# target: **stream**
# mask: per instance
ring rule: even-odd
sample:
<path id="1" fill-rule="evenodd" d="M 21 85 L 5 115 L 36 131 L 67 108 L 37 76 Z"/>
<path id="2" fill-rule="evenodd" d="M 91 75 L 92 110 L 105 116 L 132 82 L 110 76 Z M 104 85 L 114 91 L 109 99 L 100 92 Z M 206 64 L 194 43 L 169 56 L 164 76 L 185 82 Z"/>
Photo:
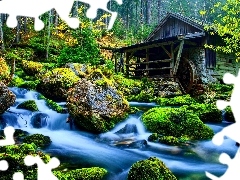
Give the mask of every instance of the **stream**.
<path id="1" fill-rule="evenodd" d="M 158 143 L 147 142 L 147 138 L 152 133 L 148 133 L 141 122 L 142 111 L 128 117 L 124 122 L 120 123 L 113 129 L 109 132 L 97 135 L 78 130 L 74 127 L 71 131 L 69 124 L 65 122 L 69 114 L 60 114 L 48 108 L 44 100 L 37 99 L 39 93 L 33 91 L 29 91 L 14 87 L 9 89 L 15 93 L 17 97 L 15 104 L 10 107 L 8 111 L 1 115 L 3 122 L 16 128 L 24 130 L 31 134 L 38 133 L 51 137 L 52 143 L 44 152 L 49 153 L 50 155 L 58 157 L 62 164 L 67 163 L 70 168 L 77 168 L 98 166 L 108 169 L 108 174 L 105 180 L 123 180 L 127 178 L 127 174 L 132 164 L 140 160 L 146 159 L 152 156 L 160 158 L 179 180 L 203 180 L 208 179 L 205 175 L 205 170 L 217 176 L 221 176 L 225 171 L 227 166 L 219 163 L 218 159 L 220 154 L 224 152 L 228 153 L 232 158 L 238 149 L 234 142 L 230 139 L 225 139 L 223 145 L 219 146 L 214 145 L 211 141 L 199 141 L 185 147 L 171 146 Z M 33 112 L 26 110 L 16 108 L 18 104 L 27 100 L 35 100 L 40 112 Z M 31 118 L 38 113 L 45 113 L 43 124 L 44 128 L 34 128 L 31 124 Z M 155 107 L 155 103 L 146 103 L 130 102 L 131 106 L 143 107 L 144 109 Z M 216 124 L 208 124 L 216 133 L 229 124 L 224 121 L 222 123 Z M 66 102 L 57 103 L 64 107 Z"/>

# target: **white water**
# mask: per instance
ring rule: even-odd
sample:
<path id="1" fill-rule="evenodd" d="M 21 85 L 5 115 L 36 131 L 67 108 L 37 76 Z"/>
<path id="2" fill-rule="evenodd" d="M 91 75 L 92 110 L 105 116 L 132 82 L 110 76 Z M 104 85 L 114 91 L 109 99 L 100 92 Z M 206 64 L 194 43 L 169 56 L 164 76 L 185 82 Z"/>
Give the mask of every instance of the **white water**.
<path id="1" fill-rule="evenodd" d="M 234 142 L 229 139 L 225 140 L 224 144 L 220 147 L 215 146 L 211 141 L 204 141 L 196 143 L 195 146 L 189 149 L 197 155 L 186 155 L 186 150 L 179 147 L 148 142 L 148 146 L 144 148 L 133 148 L 125 147 L 117 148 L 111 143 L 106 143 L 98 140 L 107 139 L 116 142 L 123 139 L 140 140 L 147 140 L 147 138 L 151 133 L 147 132 L 141 122 L 140 114 L 129 116 L 124 122 L 120 123 L 113 129 L 107 133 L 101 134 L 98 136 L 77 130 L 70 130 L 69 126 L 66 122 L 67 114 L 60 114 L 48 108 L 43 100 L 37 100 L 37 93 L 33 91 L 20 91 L 16 88 L 11 88 L 17 95 L 17 100 L 14 106 L 10 108 L 11 113 L 7 112 L 2 115 L 9 125 L 13 125 L 17 128 L 20 128 L 27 131 L 32 134 L 35 133 L 40 133 L 49 136 L 53 142 L 45 151 L 60 158 L 62 162 L 66 161 L 82 167 L 88 167 L 97 166 L 106 168 L 110 172 L 107 178 L 110 180 L 122 180 L 126 179 L 127 173 L 132 164 L 139 160 L 145 159 L 151 156 L 155 156 L 161 159 L 172 171 L 174 173 L 179 175 L 179 179 L 184 180 L 199 174 L 202 175 L 201 180 L 207 179 L 204 175 L 205 171 L 208 171 L 212 173 L 222 174 L 225 170 L 226 166 L 219 163 L 218 161 L 219 153 L 226 152 L 233 156 L 237 148 Z M 32 127 L 30 120 L 35 113 L 28 111 L 16 108 L 17 105 L 22 102 L 29 99 L 35 100 L 40 111 L 48 115 L 46 127 L 38 129 Z M 137 134 L 132 133 L 121 135 L 115 133 L 122 129 L 127 124 L 135 124 L 138 132 Z M 220 131 L 226 124 L 223 123 L 218 125 L 208 125 L 216 132 Z M 148 104 L 144 103 L 145 106 L 155 107 L 153 103 Z M 66 105 L 63 101 L 60 105 Z M 137 103 L 130 103 L 133 105 L 138 105 Z"/>

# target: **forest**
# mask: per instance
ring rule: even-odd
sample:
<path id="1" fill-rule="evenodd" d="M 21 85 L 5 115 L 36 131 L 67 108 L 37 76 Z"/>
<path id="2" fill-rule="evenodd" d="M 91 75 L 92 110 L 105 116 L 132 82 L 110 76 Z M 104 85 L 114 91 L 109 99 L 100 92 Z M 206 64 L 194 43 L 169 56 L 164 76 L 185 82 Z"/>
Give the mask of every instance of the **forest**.
<path id="1" fill-rule="evenodd" d="M 173 180 L 206 180 L 206 170 L 220 177 L 226 171 L 227 167 L 219 162 L 220 152 L 227 152 L 231 157 L 237 152 L 239 143 L 227 137 L 221 146 L 217 146 L 210 140 L 223 129 L 236 122 L 231 107 L 227 107 L 223 110 L 218 108 L 216 104 L 217 99 L 230 100 L 232 95 L 233 85 L 224 84 L 221 76 L 214 75 L 221 71 L 236 74 L 239 68 L 238 63 L 240 56 L 239 44 L 240 40 L 240 2 L 235 0 L 123 0 L 121 6 L 115 1 L 109 1 L 107 7 L 110 11 L 119 13 L 112 28 L 108 29 L 111 18 L 111 13 L 99 9 L 95 19 L 87 18 L 86 14 L 91 5 L 75 0 L 68 16 L 77 18 L 81 21 L 77 29 L 70 28 L 66 22 L 62 20 L 54 8 L 38 17 L 44 22 L 44 30 L 36 31 L 34 27 L 34 17 L 17 16 L 18 25 L 14 28 L 7 27 L 8 14 L 1 13 L 1 3 L 7 0 L 1 0 L 0 6 L 0 140 L 4 141 L 7 137 L 4 130 L 8 127 L 14 127 L 14 144 L 0 147 L 0 160 L 7 160 L 9 167 L 0 173 L 1 180 L 10 179 L 18 172 L 27 180 L 37 179 L 39 164 L 28 166 L 24 163 L 24 158 L 28 155 L 39 158 L 45 163 L 49 163 L 54 156 L 60 160 L 60 165 L 51 171 L 60 180 L 150 180 L 154 179 Z M 175 77 L 171 80 L 161 77 L 156 79 L 146 76 L 137 79 L 126 75 L 125 70 L 129 70 L 126 57 L 114 54 L 121 48 L 135 45 L 141 50 L 137 45 L 142 44 L 169 13 L 188 19 L 187 23 L 192 22 L 203 28 L 205 37 L 218 37 L 218 41 L 207 41 L 200 46 L 194 47 L 198 38 L 203 40 L 202 34 L 191 39 L 176 39 L 177 44 L 171 44 L 170 50 L 165 49 L 164 42 L 158 41 L 162 50 L 159 54 L 167 53 L 171 58 L 162 60 L 154 59 L 157 67 L 159 61 L 180 63 L 179 70 L 184 72 L 187 67 L 190 78 L 191 89 L 186 93 L 181 84 Z M 211 58 L 216 57 L 215 67 L 207 68 L 196 62 L 206 59 L 201 54 L 208 52 L 206 48 L 212 51 Z M 186 62 L 180 56 L 188 51 L 183 48 L 188 47 L 192 58 L 186 67 L 180 62 Z M 147 48 L 145 60 L 141 64 L 148 64 L 149 51 Z M 122 59 L 123 71 L 117 71 L 117 67 Z M 139 63 L 134 57 L 131 62 L 135 65 Z M 185 74 L 180 74 L 180 79 L 185 81 Z M 194 48 L 202 50 L 195 54 Z M 133 56 L 136 51 L 129 52 Z"/>

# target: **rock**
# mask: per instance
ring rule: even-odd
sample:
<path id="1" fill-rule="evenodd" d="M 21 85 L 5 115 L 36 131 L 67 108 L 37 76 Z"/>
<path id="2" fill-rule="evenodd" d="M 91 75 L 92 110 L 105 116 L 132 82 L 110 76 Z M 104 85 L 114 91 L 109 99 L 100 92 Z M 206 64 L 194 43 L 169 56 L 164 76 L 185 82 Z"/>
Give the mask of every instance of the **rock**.
<path id="1" fill-rule="evenodd" d="M 81 78 L 86 77 L 87 73 L 88 75 L 92 69 L 91 68 L 91 67 L 85 64 L 73 63 L 67 63 L 65 66 L 65 68 L 68 68 L 75 73 L 76 76 L 81 77 Z"/>
<path id="2" fill-rule="evenodd" d="M 0 114 L 3 114 L 8 108 L 14 104 L 16 99 L 16 95 L 11 91 L 8 88 L 4 83 L 0 82 Z"/>
<path id="3" fill-rule="evenodd" d="M 37 84 L 37 88 L 36 86 L 37 91 L 44 95 L 45 97 L 55 101 L 65 101 L 67 97 L 67 93 L 70 88 L 74 86 L 74 82 L 75 83 L 80 79 L 79 77 L 75 75 L 75 73 L 68 68 L 56 68 L 51 71 L 44 74 L 41 78 L 39 84 Z"/>
<path id="4" fill-rule="evenodd" d="M 23 143 L 25 143 L 29 144 L 34 143 L 37 147 L 44 148 L 50 145 L 52 141 L 51 140 L 49 136 L 45 136 L 41 134 L 34 134 L 30 135 L 26 137 L 23 139 Z"/>
<path id="5" fill-rule="evenodd" d="M 35 128 L 42 128 L 47 126 L 47 122 L 49 118 L 49 116 L 47 114 L 43 113 L 37 113 L 35 114 L 31 117 L 31 118 L 30 122 L 34 129 Z"/>
<path id="6" fill-rule="evenodd" d="M 184 137 L 189 140 L 205 140 L 210 139 L 213 137 L 214 133 L 212 129 L 208 126 L 204 124 L 194 112 L 185 108 L 160 108 L 156 107 L 158 108 L 153 108 L 144 113 L 142 117 L 143 124 L 144 124 L 147 130 L 153 133 L 156 133 L 160 135 L 167 136 L 172 136 L 177 138 Z M 155 134 L 153 138 L 151 139 L 155 140 Z"/>
<path id="7" fill-rule="evenodd" d="M 150 157 L 149 159 L 143 160 L 138 161 L 132 165 L 128 173 L 128 175 L 127 179 L 130 180 L 161 180 L 159 179 L 168 180 L 177 180 L 177 179 L 174 175 L 166 166 L 161 160 L 155 157 Z"/>
<path id="8" fill-rule="evenodd" d="M 38 108 L 36 103 L 35 100 L 28 100 L 26 101 L 25 101 L 21 103 L 17 106 L 17 109 L 25 109 L 31 111 L 38 111 Z"/>
<path id="9" fill-rule="evenodd" d="M 127 147 L 131 148 L 134 148 L 141 149 L 146 147 L 147 145 L 147 141 L 145 140 L 139 140 L 135 141 L 128 145 L 130 146 Z"/>
<path id="10" fill-rule="evenodd" d="M 88 79 L 85 78 L 76 83 L 74 87 L 69 90 L 67 100 L 67 105 L 69 112 L 74 119 L 75 123 L 78 127 L 88 131 L 96 133 L 100 133 L 105 132 L 113 128 L 115 124 L 125 119 L 129 110 L 129 106 L 128 102 L 124 99 L 123 95 L 113 86 L 112 82 L 102 75 L 101 71 L 97 70 L 89 75 Z"/>
<path id="11" fill-rule="evenodd" d="M 137 134 L 138 133 L 137 126 L 134 124 L 126 124 L 123 128 L 116 132 L 114 133 L 117 134 L 128 134 L 132 133 Z"/>

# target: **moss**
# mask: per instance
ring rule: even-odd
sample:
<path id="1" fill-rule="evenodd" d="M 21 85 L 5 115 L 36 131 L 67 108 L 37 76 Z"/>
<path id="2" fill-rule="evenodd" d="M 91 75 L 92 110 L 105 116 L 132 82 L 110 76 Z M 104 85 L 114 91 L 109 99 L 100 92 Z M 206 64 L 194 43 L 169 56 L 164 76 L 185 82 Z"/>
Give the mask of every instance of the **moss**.
<path id="1" fill-rule="evenodd" d="M 135 95 L 130 95 L 127 97 L 128 101 L 132 101 L 145 102 L 150 102 L 154 101 L 154 90 L 153 88 L 149 88 L 145 90 L 141 90 L 139 94 Z"/>
<path id="2" fill-rule="evenodd" d="M 130 114 L 134 114 L 140 111 L 140 109 L 136 107 L 130 107 L 130 108 L 128 112 Z"/>
<path id="3" fill-rule="evenodd" d="M 166 166 L 162 161 L 155 157 L 150 157 L 149 159 L 138 161 L 131 166 L 127 179 L 130 180 L 165 180 L 163 179 L 170 180 L 177 180 L 177 179 L 173 174 Z"/>
<path id="4" fill-rule="evenodd" d="M 43 68 L 43 65 L 41 63 L 32 61 L 22 60 L 22 67 L 24 72 L 28 75 L 33 76 L 41 72 L 42 72 Z"/>
<path id="5" fill-rule="evenodd" d="M 156 142 L 165 144 L 170 145 L 183 145 L 189 141 L 189 138 L 183 136 L 181 137 L 167 136 L 163 136 L 156 133 L 151 134 L 148 138 L 148 140 L 152 142 Z"/>
<path id="6" fill-rule="evenodd" d="M 12 79 L 12 80 L 9 85 L 11 87 L 19 87 L 23 84 L 24 84 L 25 81 L 21 78 L 16 76 Z"/>
<path id="7" fill-rule="evenodd" d="M 183 137 L 187 137 L 192 140 L 195 140 L 208 139 L 212 138 L 214 134 L 212 130 L 200 120 L 198 116 L 191 111 L 184 108 L 152 108 L 143 114 L 142 119 L 142 120 L 144 124 L 147 129 L 148 130 L 154 133 L 157 133 L 164 136 L 173 136 L 178 138 Z"/>
<path id="8" fill-rule="evenodd" d="M 24 179 L 29 180 L 36 179 L 37 171 L 37 166 L 36 164 L 32 166 L 26 166 L 24 162 L 24 158 L 28 155 L 37 156 L 37 155 L 46 163 L 48 163 L 50 159 L 50 156 L 45 154 L 41 151 L 37 151 L 37 147 L 34 143 L 28 144 L 25 143 L 17 145 L 12 145 L 0 147 L 0 158 L 1 160 L 5 160 L 9 163 L 9 167 L 7 171 L 1 171 L 1 180 L 7 180 L 12 179 L 12 176 L 14 172 L 23 172 L 24 176 Z"/>
<path id="9" fill-rule="evenodd" d="M 21 142 L 22 142 L 23 138 L 27 136 L 28 134 L 29 136 L 29 133 L 20 129 L 15 129 L 14 136 L 15 141 L 16 143 Z M 5 139 L 5 137 L 4 130 L 0 130 L 0 139 Z"/>
<path id="10" fill-rule="evenodd" d="M 38 111 L 38 108 L 36 102 L 33 100 L 29 100 L 25 101 L 17 106 L 18 109 L 24 109 L 32 111 Z"/>
<path id="11" fill-rule="evenodd" d="M 41 76 L 40 83 L 38 84 L 36 89 L 46 97 L 53 100 L 57 101 L 61 101 L 66 100 L 67 96 L 67 92 L 70 88 L 74 86 L 74 84 L 80 80 L 80 78 L 73 72 L 68 68 L 56 68 L 51 71 L 48 72 Z"/>
<path id="12" fill-rule="evenodd" d="M 188 106 L 185 106 L 183 107 L 189 110 L 190 110 L 194 111 L 192 112 L 199 116 L 200 120 L 204 122 L 214 122 L 214 123 L 218 122 L 222 122 L 222 112 L 217 108 L 215 104 L 203 104 L 195 103 L 197 104 L 192 104 Z"/>
<path id="13" fill-rule="evenodd" d="M 7 64 L 5 60 L 1 57 L 0 58 L 0 71 L 1 69 L 0 74 L 0 81 L 5 81 L 9 78 L 10 72 L 9 66 Z"/>
<path id="14" fill-rule="evenodd" d="M 225 115 L 224 119 L 229 122 L 236 122 L 234 116 L 232 112 L 231 107 L 227 106 L 229 107 L 225 108 Z"/>
<path id="15" fill-rule="evenodd" d="M 32 90 L 36 90 L 37 86 L 40 82 L 39 80 L 34 80 L 36 81 L 26 81 L 18 86 L 18 87 L 27 89 Z"/>
<path id="16" fill-rule="evenodd" d="M 197 102 L 194 100 L 196 99 L 192 98 L 188 93 L 187 95 L 172 97 L 174 98 L 157 98 L 156 100 L 157 104 L 159 104 L 161 106 L 175 106 L 190 105 Z"/>
<path id="17" fill-rule="evenodd" d="M 107 173 L 107 170 L 106 170 L 102 168 L 96 167 L 93 167 L 89 168 L 85 168 L 72 170 L 64 172 L 62 171 L 53 171 L 54 175 L 60 180 L 102 180 Z"/>
<path id="18" fill-rule="evenodd" d="M 32 134 L 34 135 L 30 135 L 24 138 L 23 141 L 25 143 L 29 144 L 33 143 L 38 147 L 43 148 L 49 146 L 51 143 L 50 137 L 49 136 L 45 136 L 41 134 Z"/>
<path id="19" fill-rule="evenodd" d="M 48 107 L 53 110 L 59 113 L 66 113 L 66 111 L 59 105 L 55 102 L 49 99 L 44 97 L 43 95 L 39 95 L 39 97 L 37 98 L 45 100 Z"/>

